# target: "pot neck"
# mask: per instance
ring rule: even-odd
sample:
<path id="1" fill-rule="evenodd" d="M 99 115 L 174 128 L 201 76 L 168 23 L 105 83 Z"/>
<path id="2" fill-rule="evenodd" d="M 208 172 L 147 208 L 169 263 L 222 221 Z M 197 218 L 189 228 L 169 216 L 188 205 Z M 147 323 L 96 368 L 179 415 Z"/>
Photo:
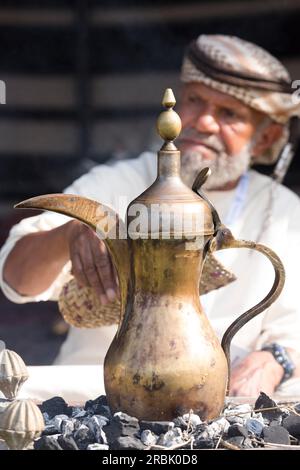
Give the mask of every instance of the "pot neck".
<path id="1" fill-rule="evenodd" d="M 162 147 L 162 148 L 158 153 L 158 159 L 157 178 L 164 178 L 175 177 L 180 178 L 180 171 L 181 167 L 180 156 L 180 151 L 175 147 L 173 143 L 168 143 Z"/>

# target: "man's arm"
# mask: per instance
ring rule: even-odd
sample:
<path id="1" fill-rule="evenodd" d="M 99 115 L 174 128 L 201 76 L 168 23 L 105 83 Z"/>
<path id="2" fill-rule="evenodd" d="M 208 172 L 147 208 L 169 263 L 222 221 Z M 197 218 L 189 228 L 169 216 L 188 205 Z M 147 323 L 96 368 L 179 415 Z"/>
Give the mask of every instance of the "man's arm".
<path id="1" fill-rule="evenodd" d="M 74 276 L 81 285 L 92 286 L 97 292 L 103 304 L 115 300 L 117 293 L 117 285 L 115 275 L 106 246 L 103 241 L 99 240 L 94 232 L 83 224 L 77 221 L 72 221 L 51 230 L 33 233 L 26 235 L 19 240 L 9 254 L 4 265 L 3 277 L 6 283 L 19 294 L 30 297 L 35 296 L 47 290 L 57 277 L 66 263 L 71 259 L 72 265 L 72 272 Z"/>
<path id="2" fill-rule="evenodd" d="M 267 351 L 254 351 L 247 356 L 239 365 L 232 370 L 230 384 L 230 396 L 258 396 L 261 390 L 262 391 L 267 394 L 272 395 L 281 382 L 284 372 L 282 366 L 276 361 L 271 353 Z M 295 366 L 294 377 L 300 377 L 300 358 L 298 352 L 290 348 L 286 348 Z"/>
<path id="3" fill-rule="evenodd" d="M 71 222 L 65 224 L 51 230 L 33 233 L 26 235 L 19 240 L 9 254 L 4 265 L 3 277 L 6 283 L 18 293 L 24 296 L 35 296 L 48 289 L 69 259 L 69 252 L 67 239 L 68 237 L 67 233 Z"/>

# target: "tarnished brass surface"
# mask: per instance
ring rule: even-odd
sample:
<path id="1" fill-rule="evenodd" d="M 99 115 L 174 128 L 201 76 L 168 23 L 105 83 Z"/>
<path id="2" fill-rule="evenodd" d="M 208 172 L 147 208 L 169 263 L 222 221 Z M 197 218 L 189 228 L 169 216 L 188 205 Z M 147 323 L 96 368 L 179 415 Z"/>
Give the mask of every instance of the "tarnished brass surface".
<path id="1" fill-rule="evenodd" d="M 63 286 L 59 295 L 58 302 L 59 309 L 66 323 L 79 328 L 95 328 L 103 326 L 116 325 L 122 320 L 121 315 L 121 308 L 119 300 L 103 305 L 100 300 L 96 291 L 91 287 L 79 285 L 74 277 Z M 211 253 L 207 253 L 200 280 L 199 291 L 200 295 L 204 295 L 213 290 L 223 287 L 236 280 L 235 275 L 226 269 Z"/>
<path id="2" fill-rule="evenodd" d="M 198 288 L 203 258 L 203 250 L 190 251 L 190 256 L 186 257 L 185 243 L 181 241 L 171 241 L 172 249 L 169 241 L 155 240 L 149 247 L 149 242 L 144 240 L 132 241 L 134 265 L 131 270 L 135 280 L 135 291 L 129 297 L 124 319 L 118 334 L 114 339 L 105 358 L 105 386 L 110 405 L 113 410 L 122 410 L 130 414 L 145 419 L 167 420 L 191 409 L 200 414 L 203 418 L 211 418 L 218 415 L 223 405 L 227 379 L 227 365 L 224 353 L 201 307 Z"/>
<path id="3" fill-rule="evenodd" d="M 176 113 L 172 110 L 175 100 L 169 90 L 163 99 L 166 108 L 158 122 L 158 130 L 166 141 L 158 154 L 158 175 L 154 183 L 128 206 L 126 227 L 118 218 L 111 226 L 105 240 L 119 275 L 121 294 L 121 321 L 116 335 L 106 355 L 104 367 L 104 381 L 109 404 L 113 412 L 120 410 L 140 419 L 168 420 L 191 409 L 205 419 L 217 417 L 223 407 L 228 379 L 229 348 L 232 337 L 243 324 L 269 306 L 280 294 L 284 281 L 284 269 L 277 255 L 266 247 L 251 242 L 235 240 L 229 230 L 222 225 L 216 210 L 200 188 L 209 174 L 207 169 L 203 170 L 190 190 L 180 179 L 180 155 L 172 140 L 181 132 Z M 206 255 L 216 250 L 232 247 L 244 247 L 256 249 L 268 256 L 274 266 L 275 280 L 272 288 L 266 298 L 239 318 L 226 332 L 222 344 L 224 352 L 202 309 L 199 297 L 199 284 Z M 51 210 L 75 217 L 90 226 L 100 234 L 112 214 L 112 210 L 98 203 L 78 196 L 64 195 L 49 195 L 31 199 L 16 206 Z M 138 206 L 143 207 L 146 223 L 141 231 L 133 225 Z M 187 229 L 183 234 L 176 224 L 184 215 L 186 211 L 193 216 L 187 224 Z M 170 226 L 167 239 L 163 223 L 172 204 L 173 222 Z M 110 235 L 119 227 L 128 234 L 128 239 L 114 239 Z M 151 211 L 156 206 L 156 215 L 159 222 L 157 232 L 151 227 Z M 197 217 L 201 219 L 201 224 L 194 224 Z"/>
<path id="4" fill-rule="evenodd" d="M 171 89 L 166 89 L 162 102 L 162 103 L 167 109 L 160 114 L 157 120 L 157 128 L 158 132 L 162 139 L 168 141 L 172 141 L 177 138 L 181 130 L 181 120 L 178 114 L 172 109 L 176 102 L 174 95 Z"/>

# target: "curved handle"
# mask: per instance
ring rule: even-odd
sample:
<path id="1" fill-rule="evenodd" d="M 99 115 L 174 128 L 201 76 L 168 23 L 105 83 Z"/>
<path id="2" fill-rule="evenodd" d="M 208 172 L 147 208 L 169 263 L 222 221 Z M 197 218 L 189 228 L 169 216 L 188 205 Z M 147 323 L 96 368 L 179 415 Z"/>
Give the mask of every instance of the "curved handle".
<path id="1" fill-rule="evenodd" d="M 246 248 L 255 250 L 265 255 L 269 259 L 273 266 L 275 273 L 275 278 L 271 289 L 264 299 L 241 315 L 230 325 L 224 334 L 221 343 L 223 349 L 227 360 L 230 380 L 230 345 L 233 337 L 239 330 L 243 326 L 250 320 L 269 307 L 279 296 L 283 288 L 285 281 L 285 274 L 284 267 L 279 257 L 269 248 L 261 244 L 256 244 L 255 242 L 243 240 L 236 240 L 231 233 L 230 230 L 223 225 L 221 225 L 215 236 L 211 241 L 209 249 L 211 251 L 232 248 Z M 228 380 L 227 394 L 229 390 L 229 382 Z"/>

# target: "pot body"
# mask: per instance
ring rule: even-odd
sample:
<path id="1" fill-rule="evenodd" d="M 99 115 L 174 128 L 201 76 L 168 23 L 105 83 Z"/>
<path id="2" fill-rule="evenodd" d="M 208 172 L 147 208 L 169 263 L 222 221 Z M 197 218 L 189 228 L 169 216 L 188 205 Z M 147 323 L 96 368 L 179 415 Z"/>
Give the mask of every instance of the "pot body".
<path id="1" fill-rule="evenodd" d="M 200 237 L 192 240 L 131 240 L 131 274 L 133 282 L 133 290 L 129 292 L 122 322 L 106 356 L 104 367 L 105 388 L 109 404 L 113 412 L 122 411 L 139 419 L 152 420 L 170 420 L 180 414 L 188 413 L 191 409 L 203 419 L 211 419 L 219 415 L 224 403 L 228 374 L 227 362 L 223 350 L 202 309 L 199 297 L 199 284 L 203 263 L 204 247 L 208 237 Z"/>

